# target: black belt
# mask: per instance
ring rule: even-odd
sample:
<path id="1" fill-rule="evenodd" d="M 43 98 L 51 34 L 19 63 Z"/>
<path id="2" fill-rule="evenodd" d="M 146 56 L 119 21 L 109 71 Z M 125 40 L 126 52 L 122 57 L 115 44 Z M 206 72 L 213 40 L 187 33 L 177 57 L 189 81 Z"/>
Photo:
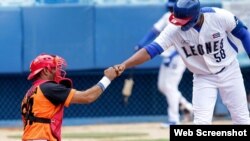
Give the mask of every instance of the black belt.
<path id="1" fill-rule="evenodd" d="M 28 121 L 33 122 L 46 123 L 51 123 L 51 119 L 43 118 L 32 116 L 27 116 L 26 120 L 30 120 Z"/>
<path id="2" fill-rule="evenodd" d="M 221 70 L 213 74 L 218 74 L 222 72 L 226 67 L 223 67 Z"/>

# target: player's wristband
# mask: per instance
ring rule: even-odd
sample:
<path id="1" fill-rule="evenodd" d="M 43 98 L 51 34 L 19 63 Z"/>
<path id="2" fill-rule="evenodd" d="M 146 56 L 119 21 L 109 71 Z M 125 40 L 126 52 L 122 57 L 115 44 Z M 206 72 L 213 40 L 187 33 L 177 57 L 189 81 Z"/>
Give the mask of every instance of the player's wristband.
<path id="1" fill-rule="evenodd" d="M 108 87 L 111 82 L 108 77 L 104 76 L 103 77 L 97 84 L 102 90 L 103 91 Z"/>

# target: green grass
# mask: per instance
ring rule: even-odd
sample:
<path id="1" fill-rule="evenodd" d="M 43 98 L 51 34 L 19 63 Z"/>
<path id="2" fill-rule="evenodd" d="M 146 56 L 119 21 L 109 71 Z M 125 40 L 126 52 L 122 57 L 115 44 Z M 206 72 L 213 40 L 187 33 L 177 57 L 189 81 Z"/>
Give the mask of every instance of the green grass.
<path id="1" fill-rule="evenodd" d="M 7 138 L 20 139 L 23 137 L 20 135 L 9 135 L 11 136 L 7 136 Z"/>

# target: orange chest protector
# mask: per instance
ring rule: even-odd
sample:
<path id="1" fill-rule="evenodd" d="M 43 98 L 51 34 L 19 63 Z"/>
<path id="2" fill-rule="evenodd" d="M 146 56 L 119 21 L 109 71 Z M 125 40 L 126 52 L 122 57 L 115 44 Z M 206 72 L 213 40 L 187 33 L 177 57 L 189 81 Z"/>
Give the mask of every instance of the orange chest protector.
<path id="1" fill-rule="evenodd" d="M 24 124 L 24 128 L 25 128 L 27 124 L 31 125 L 34 123 L 32 122 L 37 122 L 46 124 L 50 124 L 51 131 L 54 137 L 59 141 L 61 141 L 61 131 L 62 123 L 64 108 L 63 104 L 59 105 L 60 107 L 58 111 L 49 119 L 50 118 L 36 117 L 34 114 L 32 110 L 32 106 L 34 101 L 32 97 L 31 96 L 36 93 L 37 93 L 38 86 L 46 82 L 48 82 L 48 80 L 39 80 L 35 81 L 32 87 L 27 92 L 22 104 L 22 117 Z"/>

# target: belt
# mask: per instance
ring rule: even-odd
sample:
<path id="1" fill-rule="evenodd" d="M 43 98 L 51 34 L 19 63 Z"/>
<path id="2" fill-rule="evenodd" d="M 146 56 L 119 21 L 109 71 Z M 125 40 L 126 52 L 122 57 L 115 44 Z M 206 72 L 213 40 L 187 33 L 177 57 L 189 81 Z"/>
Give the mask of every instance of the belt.
<path id="1" fill-rule="evenodd" d="M 222 72 L 226 67 L 223 67 L 221 70 L 213 74 L 218 74 Z"/>
<path id="2" fill-rule="evenodd" d="M 30 120 L 28 121 L 33 122 L 46 123 L 51 123 L 51 119 L 44 118 L 36 117 L 32 115 L 27 115 L 26 118 L 26 120 Z"/>

